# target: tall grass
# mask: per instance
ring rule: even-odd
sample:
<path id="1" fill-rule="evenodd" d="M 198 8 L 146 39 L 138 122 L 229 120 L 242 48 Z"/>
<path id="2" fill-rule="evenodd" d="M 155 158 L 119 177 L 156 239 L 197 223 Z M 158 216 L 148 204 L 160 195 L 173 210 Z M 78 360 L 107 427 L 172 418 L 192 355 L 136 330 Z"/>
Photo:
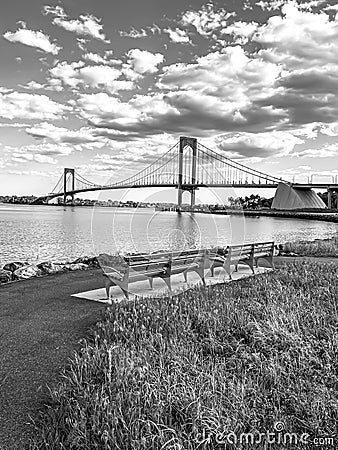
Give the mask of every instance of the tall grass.
<path id="1" fill-rule="evenodd" d="M 228 284 L 190 290 L 182 295 L 160 299 L 140 299 L 135 302 L 116 305 L 108 310 L 104 321 L 98 324 L 95 334 L 85 342 L 82 350 L 75 355 L 60 384 L 51 391 L 50 404 L 41 414 L 38 424 L 38 438 L 31 448 L 68 449 L 187 449 L 216 448 L 216 438 L 221 433 L 261 432 L 272 431 L 276 421 L 282 421 L 289 433 L 334 433 L 338 416 L 337 299 L 338 287 L 337 266 L 310 264 L 287 265 L 279 271 Z M 238 443 L 234 448 L 247 448 Z"/>
<path id="2" fill-rule="evenodd" d="M 337 235 L 331 239 L 327 239 L 311 241 L 289 242 L 284 245 L 284 251 L 287 253 L 291 252 L 303 256 L 326 257 L 338 257 L 338 235 Z"/>

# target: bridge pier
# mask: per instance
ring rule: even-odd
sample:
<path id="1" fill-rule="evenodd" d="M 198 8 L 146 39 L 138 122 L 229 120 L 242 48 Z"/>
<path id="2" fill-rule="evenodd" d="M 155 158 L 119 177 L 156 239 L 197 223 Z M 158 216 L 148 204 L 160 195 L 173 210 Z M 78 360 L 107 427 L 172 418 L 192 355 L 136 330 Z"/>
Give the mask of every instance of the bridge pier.
<path id="1" fill-rule="evenodd" d="M 192 189 L 191 192 L 191 201 L 190 205 L 192 209 L 193 209 L 195 205 L 196 195 L 196 189 Z"/>

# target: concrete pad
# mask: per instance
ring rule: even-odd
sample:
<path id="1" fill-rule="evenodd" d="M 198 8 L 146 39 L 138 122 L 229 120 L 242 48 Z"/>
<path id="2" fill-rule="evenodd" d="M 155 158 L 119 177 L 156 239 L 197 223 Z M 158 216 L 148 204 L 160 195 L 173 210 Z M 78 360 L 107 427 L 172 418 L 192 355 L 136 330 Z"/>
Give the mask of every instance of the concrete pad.
<path id="1" fill-rule="evenodd" d="M 169 290 L 161 279 L 155 277 L 153 284 L 153 289 L 151 289 L 148 280 L 141 281 L 130 284 L 130 301 L 137 297 L 149 297 L 158 298 L 169 294 Z M 260 274 L 271 271 L 272 269 L 263 267 L 255 268 L 255 275 L 252 274 L 251 269 L 247 266 L 239 266 L 238 272 L 232 272 L 232 279 L 231 281 L 225 271 L 221 268 L 216 268 L 214 278 L 207 272 L 205 279 L 206 285 L 212 285 L 225 283 Z M 110 290 L 110 299 L 106 299 L 106 292 L 104 288 L 72 294 L 72 297 L 82 298 L 88 300 L 109 304 L 113 302 L 119 302 L 125 298 L 120 288 L 116 286 L 112 286 Z M 185 291 L 197 285 L 202 285 L 201 280 L 197 274 L 193 272 L 188 272 L 188 283 L 184 282 L 183 274 L 179 274 L 171 276 L 171 283 L 172 287 L 171 296 Z M 102 283 L 104 286 L 104 280 L 102 276 Z"/>

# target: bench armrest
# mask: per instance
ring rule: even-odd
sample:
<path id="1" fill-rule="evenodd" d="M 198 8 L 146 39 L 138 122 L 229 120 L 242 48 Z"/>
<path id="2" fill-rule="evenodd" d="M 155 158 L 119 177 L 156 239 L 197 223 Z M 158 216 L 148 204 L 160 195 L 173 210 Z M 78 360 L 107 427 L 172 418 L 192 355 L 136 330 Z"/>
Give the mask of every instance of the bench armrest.
<path id="1" fill-rule="evenodd" d="M 108 277 L 111 276 L 114 278 L 121 280 L 123 279 L 123 274 L 116 269 L 112 267 L 107 266 L 103 266 L 102 268 L 104 272 L 103 271 L 103 275 Z"/>

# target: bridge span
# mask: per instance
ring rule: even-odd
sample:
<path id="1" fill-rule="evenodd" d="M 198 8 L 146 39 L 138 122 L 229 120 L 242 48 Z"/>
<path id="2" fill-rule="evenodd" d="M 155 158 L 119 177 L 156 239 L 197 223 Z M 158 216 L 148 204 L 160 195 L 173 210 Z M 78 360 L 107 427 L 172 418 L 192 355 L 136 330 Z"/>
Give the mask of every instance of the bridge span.
<path id="1" fill-rule="evenodd" d="M 73 203 L 75 194 L 95 191 L 125 189 L 152 188 L 156 187 L 161 188 L 170 187 L 178 190 L 178 209 L 182 208 L 182 200 L 183 192 L 188 191 L 191 197 L 190 207 L 195 207 L 195 194 L 197 189 L 204 188 L 277 188 L 274 204 L 280 209 L 294 209 L 302 207 L 319 208 L 324 208 L 325 205 L 312 189 L 328 189 L 329 207 L 332 207 L 332 193 L 338 191 L 338 183 L 292 183 L 256 170 L 228 158 L 210 149 L 198 142 L 196 138 L 182 136 L 177 143 L 170 148 L 166 153 L 144 169 L 132 176 L 116 183 L 104 185 L 99 185 L 88 180 L 79 174 L 72 168 L 66 168 L 52 191 L 48 194 L 37 199 L 34 203 L 45 203 L 57 197 L 62 197 L 65 205 L 69 197 Z"/>

